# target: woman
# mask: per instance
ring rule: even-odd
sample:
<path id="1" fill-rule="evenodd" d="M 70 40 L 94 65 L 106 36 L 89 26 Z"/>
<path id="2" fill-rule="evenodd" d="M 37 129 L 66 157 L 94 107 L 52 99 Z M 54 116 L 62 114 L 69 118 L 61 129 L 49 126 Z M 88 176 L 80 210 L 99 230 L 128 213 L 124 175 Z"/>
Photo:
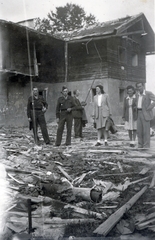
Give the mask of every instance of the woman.
<path id="1" fill-rule="evenodd" d="M 124 100 L 123 117 L 122 117 L 125 122 L 125 129 L 128 130 L 129 137 L 130 141 L 130 146 L 133 147 L 135 146 L 135 142 L 137 129 L 137 106 L 136 101 L 135 90 L 133 86 L 128 86 L 127 89 L 127 93 L 128 95 Z"/>
<path id="2" fill-rule="evenodd" d="M 108 134 L 108 129 L 106 129 L 106 123 L 109 116 L 111 116 L 111 108 L 110 106 L 108 94 L 105 93 L 102 85 L 97 85 L 96 88 L 96 94 L 94 97 L 94 113 L 93 117 L 96 124 L 97 134 L 98 139 L 96 145 L 94 146 L 100 146 L 101 144 L 101 140 L 102 134 L 104 134 L 105 146 L 108 146 L 107 140 Z"/>

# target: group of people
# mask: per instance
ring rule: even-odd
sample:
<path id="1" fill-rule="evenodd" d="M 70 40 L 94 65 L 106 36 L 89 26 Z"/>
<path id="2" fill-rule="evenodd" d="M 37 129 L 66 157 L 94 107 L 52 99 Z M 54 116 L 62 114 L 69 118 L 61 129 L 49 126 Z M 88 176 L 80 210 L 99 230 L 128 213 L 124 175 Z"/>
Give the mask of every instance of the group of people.
<path id="1" fill-rule="evenodd" d="M 130 146 L 133 147 L 135 146 L 135 140 L 137 135 L 138 139 L 138 148 L 150 148 L 150 122 L 153 117 L 153 109 L 155 105 L 155 95 L 151 92 L 145 90 L 143 83 L 136 83 L 136 89 L 131 85 L 127 87 L 127 95 L 124 99 L 123 115 L 123 119 L 125 122 L 125 128 L 128 132 L 130 141 Z M 75 138 L 80 138 L 82 141 L 82 129 L 85 124 L 87 120 L 84 107 L 87 104 L 84 102 L 80 102 L 79 97 L 79 90 L 74 90 L 73 93 L 74 97 L 70 95 L 67 87 L 63 85 L 62 92 L 62 96 L 58 98 L 57 102 L 56 111 L 56 120 L 58 125 L 55 146 L 60 146 L 62 141 L 62 137 L 64 130 L 65 124 L 67 129 L 65 146 L 71 145 L 71 136 L 73 120 L 74 118 L 74 130 Z M 108 94 L 104 92 L 104 89 L 102 85 L 96 85 L 96 94 L 94 97 L 94 104 L 92 117 L 94 120 L 95 126 L 97 130 L 97 142 L 94 146 L 98 146 L 102 145 L 101 140 L 103 137 L 105 146 L 108 146 L 108 141 L 109 123 L 111 119 L 112 113 Z M 27 114 L 30 124 L 30 130 L 32 127 L 35 141 L 38 145 L 39 140 L 37 130 L 39 124 L 41 129 L 44 140 L 46 144 L 50 144 L 50 142 L 47 130 L 44 114 L 49 106 L 43 97 L 39 95 L 38 88 L 33 88 L 33 95 L 28 99 L 27 110 Z"/>
<path id="2" fill-rule="evenodd" d="M 59 146 L 61 145 L 62 137 L 64 130 L 65 124 L 66 126 L 67 132 L 66 136 L 66 140 L 65 144 L 66 146 L 71 145 L 71 137 L 73 118 L 74 120 L 74 128 L 75 138 L 79 138 L 81 141 L 83 137 L 82 134 L 82 128 L 87 122 L 87 118 L 86 116 L 84 106 L 87 104 L 84 102 L 80 102 L 79 99 L 79 94 L 80 94 L 79 90 L 74 90 L 73 92 L 74 96 L 71 96 L 66 86 L 62 86 L 62 96 L 58 98 L 56 109 L 56 120 L 58 125 L 55 146 Z M 41 96 L 39 94 L 38 88 L 34 87 L 32 92 L 32 96 L 29 97 L 27 105 L 27 114 L 29 122 L 30 130 L 33 129 L 34 139 L 36 144 L 39 144 L 38 130 L 38 126 L 41 126 L 40 127 L 44 141 L 46 144 L 50 144 L 50 141 L 48 133 L 44 114 L 46 111 L 48 107 L 48 105 L 44 98 Z"/>
<path id="3" fill-rule="evenodd" d="M 128 86 L 127 89 L 127 96 L 124 100 L 123 117 L 125 121 L 125 129 L 127 129 L 129 134 L 130 144 L 131 148 L 135 146 L 135 142 L 136 136 L 137 134 L 138 140 L 138 148 L 150 148 L 150 122 L 153 118 L 153 109 L 155 106 L 155 96 L 152 92 L 148 91 L 145 90 L 143 83 L 136 83 L 136 89 L 132 86 Z"/>

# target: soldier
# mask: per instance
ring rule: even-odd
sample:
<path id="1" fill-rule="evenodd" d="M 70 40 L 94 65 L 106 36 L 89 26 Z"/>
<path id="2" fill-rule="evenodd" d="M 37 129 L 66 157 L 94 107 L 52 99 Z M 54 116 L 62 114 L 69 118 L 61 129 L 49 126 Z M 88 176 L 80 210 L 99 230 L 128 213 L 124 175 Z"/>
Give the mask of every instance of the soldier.
<path id="1" fill-rule="evenodd" d="M 44 114 L 46 111 L 48 107 L 48 105 L 44 98 L 43 97 L 39 95 L 38 88 L 34 87 L 32 92 L 32 96 L 29 97 L 27 105 L 27 113 L 28 119 L 30 123 L 30 130 L 33 129 L 34 139 L 36 144 L 39 144 L 39 139 L 37 131 L 38 129 L 38 125 L 40 126 L 43 137 L 46 144 L 48 144 L 50 143 L 49 136 L 47 130 L 45 118 Z"/>
<path id="2" fill-rule="evenodd" d="M 71 134 L 73 118 L 72 113 L 73 108 L 74 110 L 75 105 L 72 97 L 68 95 L 68 91 L 67 87 L 63 86 L 62 89 L 62 96 L 58 98 L 56 109 L 56 118 L 58 125 L 56 141 L 55 146 L 60 146 L 61 144 L 62 139 L 62 135 L 64 130 L 65 122 L 66 124 L 67 132 L 65 145 L 71 145 Z"/>

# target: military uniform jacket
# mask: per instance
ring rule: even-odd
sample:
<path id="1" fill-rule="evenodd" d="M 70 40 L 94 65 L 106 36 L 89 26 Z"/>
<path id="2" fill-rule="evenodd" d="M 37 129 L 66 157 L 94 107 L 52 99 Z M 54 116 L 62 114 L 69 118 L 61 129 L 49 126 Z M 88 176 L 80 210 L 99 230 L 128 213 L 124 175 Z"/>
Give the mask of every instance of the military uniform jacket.
<path id="1" fill-rule="evenodd" d="M 69 96 L 66 97 L 68 98 L 64 98 L 63 96 L 61 97 L 59 97 L 57 102 L 56 111 L 56 118 L 60 118 L 60 114 L 62 113 L 66 114 L 64 113 L 67 113 L 67 109 L 70 108 L 74 109 L 75 105 L 74 100 L 73 102 L 73 97 Z"/>
<path id="2" fill-rule="evenodd" d="M 37 99 L 31 96 L 30 96 L 28 100 L 27 109 L 27 114 L 28 118 L 31 118 L 31 113 L 32 111 L 30 110 L 42 110 L 44 106 L 45 107 L 48 108 L 48 105 L 44 98 L 42 96 L 38 96 L 38 97 Z"/>

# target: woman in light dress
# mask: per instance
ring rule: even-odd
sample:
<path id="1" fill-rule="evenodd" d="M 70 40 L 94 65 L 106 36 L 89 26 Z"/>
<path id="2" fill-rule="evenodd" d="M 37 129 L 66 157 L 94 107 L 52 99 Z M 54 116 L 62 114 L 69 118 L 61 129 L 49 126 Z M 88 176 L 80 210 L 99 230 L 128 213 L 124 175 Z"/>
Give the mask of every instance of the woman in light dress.
<path id="1" fill-rule="evenodd" d="M 135 146 L 135 142 L 137 131 L 137 100 L 135 94 L 135 90 L 133 86 L 132 85 L 128 85 L 130 86 L 127 86 L 127 97 L 125 97 L 124 102 L 123 113 L 123 117 L 122 117 L 125 122 L 125 129 L 128 130 L 129 137 L 130 141 L 130 146 L 133 147 Z"/>
<path id="2" fill-rule="evenodd" d="M 95 124 L 96 124 L 97 134 L 98 139 L 96 145 L 94 146 L 100 146 L 101 144 L 101 138 L 103 134 L 104 136 L 105 146 L 108 146 L 107 138 L 108 136 L 108 130 L 106 129 L 106 125 L 108 117 L 111 116 L 111 109 L 109 101 L 109 95 L 104 92 L 103 87 L 102 85 L 97 85 L 96 88 L 96 94 L 94 97 L 94 112 L 93 116 Z"/>

